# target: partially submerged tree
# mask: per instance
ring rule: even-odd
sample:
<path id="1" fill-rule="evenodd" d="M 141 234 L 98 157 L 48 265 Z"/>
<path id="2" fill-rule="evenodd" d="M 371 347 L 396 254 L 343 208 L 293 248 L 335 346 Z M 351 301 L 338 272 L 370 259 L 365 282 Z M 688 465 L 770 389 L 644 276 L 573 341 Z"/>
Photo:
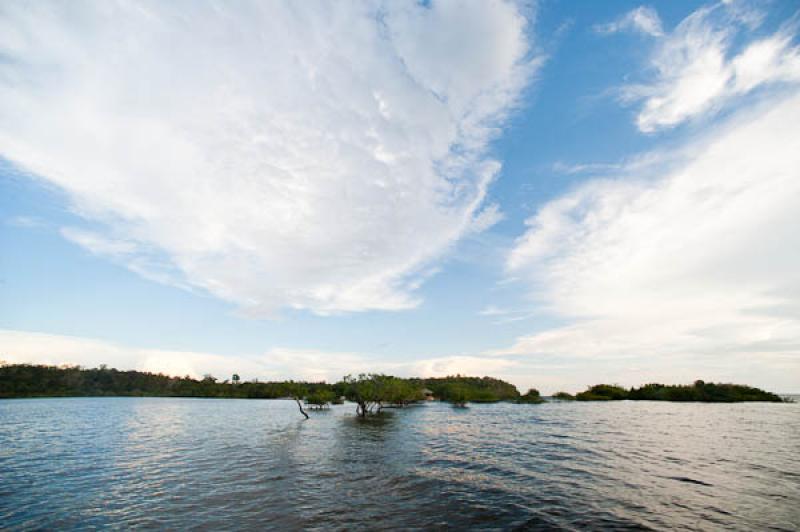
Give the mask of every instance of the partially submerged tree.
<path id="1" fill-rule="evenodd" d="M 360 374 L 356 377 L 349 375 L 344 377 L 342 382 L 344 390 L 344 394 L 347 399 L 356 403 L 356 414 L 360 417 L 365 417 L 369 414 L 379 412 L 381 407 L 381 403 L 383 396 L 385 376 L 380 374 Z"/>
<path id="2" fill-rule="evenodd" d="M 308 413 L 304 410 L 302 400 L 308 395 L 308 390 L 306 386 L 300 383 L 296 383 L 290 380 L 285 386 L 289 397 L 295 400 L 301 414 L 307 419 L 309 419 Z"/>
<path id="3" fill-rule="evenodd" d="M 399 406 L 404 406 L 414 401 L 422 399 L 421 387 L 407 380 L 381 374 L 361 374 L 355 377 L 349 375 L 343 378 L 340 384 L 346 398 L 356 403 L 356 414 L 363 418 L 370 414 L 378 414 L 385 405 L 392 404 Z"/>

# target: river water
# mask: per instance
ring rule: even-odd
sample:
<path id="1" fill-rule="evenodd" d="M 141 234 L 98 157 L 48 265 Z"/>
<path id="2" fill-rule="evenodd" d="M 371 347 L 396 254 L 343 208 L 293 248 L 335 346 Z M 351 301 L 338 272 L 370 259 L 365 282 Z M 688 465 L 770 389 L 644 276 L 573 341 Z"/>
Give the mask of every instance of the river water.
<path id="1" fill-rule="evenodd" d="M 353 405 L 341 405 L 304 421 L 291 401 L 154 398 L 76 398 L 0 400 L 0 529 L 170 528 L 349 529 L 621 529 L 798 530 L 800 526 L 800 404 L 689 404 L 642 402 L 473 405 L 463 410 L 436 403 L 390 411 L 377 419 L 355 419 Z"/>

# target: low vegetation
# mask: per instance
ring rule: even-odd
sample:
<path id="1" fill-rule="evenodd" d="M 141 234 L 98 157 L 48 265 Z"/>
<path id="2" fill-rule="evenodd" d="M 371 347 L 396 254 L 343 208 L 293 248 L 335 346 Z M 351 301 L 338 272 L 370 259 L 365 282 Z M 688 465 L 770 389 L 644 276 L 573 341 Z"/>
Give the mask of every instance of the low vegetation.
<path id="1" fill-rule="evenodd" d="M 579 401 L 597 401 L 618 400 L 627 399 L 628 395 L 628 391 L 626 389 L 615 385 L 601 384 L 599 385 L 595 385 L 583 392 L 576 394 L 575 399 Z"/>
<path id="2" fill-rule="evenodd" d="M 545 402 L 540 393 L 537 389 L 531 388 L 527 393 L 521 396 L 517 401 L 518 403 L 527 404 L 539 404 Z"/>
<path id="3" fill-rule="evenodd" d="M 562 401 L 574 401 L 576 397 L 566 392 L 561 391 L 556 393 L 552 396 L 553 398 L 554 399 Z"/>

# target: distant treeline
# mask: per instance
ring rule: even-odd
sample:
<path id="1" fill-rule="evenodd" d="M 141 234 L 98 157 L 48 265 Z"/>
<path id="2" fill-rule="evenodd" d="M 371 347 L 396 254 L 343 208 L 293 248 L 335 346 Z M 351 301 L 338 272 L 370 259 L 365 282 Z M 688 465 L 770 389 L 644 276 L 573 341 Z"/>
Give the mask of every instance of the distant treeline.
<path id="1" fill-rule="evenodd" d="M 785 401 L 778 395 L 745 385 L 707 383 L 698 379 L 693 385 L 677 385 L 647 384 L 638 388 L 626 389 L 620 386 L 604 384 L 596 385 L 574 396 L 563 392 L 554 395 L 554 398 L 565 400 L 592 401 L 625 400 L 671 401 L 678 402 L 747 402 L 752 401 L 781 402 Z"/>
<path id="2" fill-rule="evenodd" d="M 540 403 L 545 402 L 534 388 L 522 396 L 514 385 L 499 379 L 488 377 L 469 377 L 460 375 L 438 378 L 402 378 L 373 374 L 345 377 L 337 383 L 288 381 L 268 382 L 250 381 L 241 383 L 235 373 L 230 380 L 221 381 L 210 375 L 198 379 L 135 371 L 122 371 L 104 366 L 88 369 L 75 366 L 15 365 L 0 365 L 0 398 L 103 396 L 148 396 L 271 399 L 292 397 L 313 404 L 325 404 L 342 397 L 358 402 L 375 403 L 380 407 L 387 404 L 403 405 L 430 397 L 460 405 L 472 402 L 514 401 L 520 403 Z M 560 392 L 552 397 L 561 400 L 596 401 L 621 400 L 685 401 L 706 402 L 783 401 L 778 395 L 745 385 L 706 383 L 698 379 L 693 385 L 674 385 L 650 384 L 630 389 L 608 384 L 595 385 L 576 395 Z"/>
<path id="3" fill-rule="evenodd" d="M 270 399 L 301 396 L 347 396 L 353 385 L 345 379 L 337 383 L 282 381 L 278 382 L 238 381 L 238 377 L 234 375 L 231 380 L 220 381 L 211 375 L 198 380 L 188 376 L 177 377 L 138 371 L 122 371 L 102 366 L 98 368 L 64 367 L 22 364 L 0 366 L 0 398 L 36 397 L 111 396 L 148 396 Z M 467 377 L 458 375 L 450 377 L 425 379 L 414 378 L 404 379 L 391 378 L 395 388 L 397 382 L 404 383 L 403 392 L 407 397 L 422 398 L 427 388 L 437 399 L 448 401 L 492 402 L 518 399 L 519 393 L 515 386 L 507 382 L 489 377 Z"/>

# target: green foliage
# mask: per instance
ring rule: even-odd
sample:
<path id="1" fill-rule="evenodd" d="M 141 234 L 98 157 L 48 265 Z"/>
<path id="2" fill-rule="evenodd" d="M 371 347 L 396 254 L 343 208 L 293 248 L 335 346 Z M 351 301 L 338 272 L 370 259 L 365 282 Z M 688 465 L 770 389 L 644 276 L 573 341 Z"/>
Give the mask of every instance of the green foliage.
<path id="1" fill-rule="evenodd" d="M 390 404 L 398 406 L 404 406 L 412 402 L 423 399 L 422 389 L 417 380 L 410 380 L 379 374 L 361 374 L 356 377 L 348 376 L 344 377 L 339 386 L 347 399 L 357 404 L 356 414 L 362 417 L 379 412 L 384 406 Z"/>
<path id="2" fill-rule="evenodd" d="M 462 382 L 450 382 L 445 385 L 443 389 L 443 399 L 451 403 L 455 406 L 461 407 L 465 407 L 467 403 L 475 396 L 474 391 Z"/>
<path id="3" fill-rule="evenodd" d="M 364 417 L 369 414 L 380 408 L 382 381 L 386 376 L 375 374 L 361 374 L 356 377 L 348 375 L 342 379 L 344 394 L 347 399 L 357 404 L 357 415 Z"/>
<path id="4" fill-rule="evenodd" d="M 282 382 L 234 381 L 220 382 L 210 374 L 199 380 L 188 377 L 171 377 L 166 375 L 135 371 L 120 371 L 103 366 L 93 369 L 18 364 L 0 366 L 0 397 L 95 396 L 151 396 L 257 398 L 265 399 L 286 398 L 305 399 L 310 405 L 322 400 L 334 403 L 341 395 L 359 404 L 359 415 L 376 412 L 386 405 L 404 406 L 424 398 L 422 390 L 429 387 L 438 399 L 483 402 L 518 399 L 519 394 L 514 386 L 498 379 L 457 376 L 433 379 L 406 379 L 376 374 L 363 374 L 356 377 L 349 376 L 334 384 L 287 381 Z"/>
<path id="5" fill-rule="evenodd" d="M 394 377 L 389 377 L 385 382 L 383 391 L 384 401 L 396 406 L 405 406 L 414 402 L 423 400 L 424 396 L 422 391 L 422 387 L 406 379 L 402 379 Z"/>
<path id="6" fill-rule="evenodd" d="M 121 371 L 103 366 L 92 369 L 84 369 L 77 366 L 16 365 L 0 365 L 0 398 L 64 396 L 152 396 L 258 398 L 266 399 L 285 398 L 305 399 L 309 405 L 322 405 L 337 401 L 341 395 L 357 403 L 359 416 L 377 412 L 385 405 L 403 406 L 422 399 L 422 388 L 429 388 L 436 398 L 459 405 L 469 402 L 491 402 L 509 400 L 525 403 L 541 402 L 541 398 L 534 388 L 521 397 L 514 386 L 499 379 L 456 376 L 427 379 L 405 379 L 377 374 L 362 374 L 357 377 L 346 377 L 336 384 L 296 382 L 220 382 L 209 374 L 201 380 L 135 371 Z M 564 392 L 554 394 L 555 399 L 589 401 L 630 399 L 635 400 L 721 402 L 760 401 L 779 402 L 784 401 L 778 395 L 745 385 L 707 383 L 699 380 L 691 385 L 648 384 L 627 390 L 619 386 L 604 384 L 593 386 L 574 397 Z"/>
<path id="7" fill-rule="evenodd" d="M 187 377 L 172 377 L 161 374 L 135 371 L 121 371 L 104 367 L 85 369 L 75 366 L 51 366 L 20 364 L 0 366 L 0 397 L 6 398 L 17 397 L 100 396 L 153 396 L 186 397 L 251 398 L 271 399 L 293 397 L 302 397 L 319 390 L 330 390 L 332 386 L 325 383 L 273 382 L 243 382 L 237 385 L 218 381 L 210 376 L 200 380 Z"/>
<path id="8" fill-rule="evenodd" d="M 335 384 L 287 381 L 281 382 L 220 382 L 210 374 L 199 380 L 188 377 L 175 377 L 139 371 L 121 371 L 103 366 L 87 370 L 77 366 L 14 365 L 0 365 L 0 398 L 23 397 L 92 396 L 148 396 L 256 398 L 266 399 L 285 398 L 305 399 L 310 404 L 331 403 L 343 396 L 359 404 L 359 415 L 379 411 L 382 406 L 391 404 L 401 406 L 423 399 L 422 388 L 429 388 L 436 398 L 456 404 L 502 401 L 536 402 L 539 393 L 532 389 L 522 397 L 513 385 L 498 379 L 459 376 L 425 379 L 405 379 L 377 374 L 363 374 L 356 377 L 349 376 Z M 582 401 L 630 399 L 635 400 L 722 402 L 760 401 L 783 402 L 778 395 L 745 385 L 707 383 L 699 380 L 691 385 L 648 384 L 628 390 L 618 386 L 604 384 L 593 386 L 573 397 Z M 564 400 L 573 400 L 571 395 L 559 391 L 553 398 Z"/>
<path id="9" fill-rule="evenodd" d="M 286 392 L 287 396 L 297 400 L 305 397 L 311 393 L 316 393 L 316 391 L 310 391 L 308 386 L 306 383 L 291 381 L 286 382 L 282 384 L 283 388 Z"/>
<path id="10" fill-rule="evenodd" d="M 777 395 L 755 388 L 743 385 L 706 383 L 699 379 L 692 385 L 674 385 L 648 384 L 638 388 L 631 388 L 628 399 L 635 400 L 687 401 L 702 402 L 740 402 L 751 401 L 780 402 L 784 401 Z"/>
<path id="11" fill-rule="evenodd" d="M 566 392 L 557 392 L 557 393 L 553 395 L 553 398 L 558 400 L 565 401 L 571 401 L 575 400 L 575 396 L 572 395 Z"/>
<path id="12" fill-rule="evenodd" d="M 606 385 L 598 385 L 590 387 L 587 391 L 577 394 L 575 399 L 583 401 L 614 400 L 641 400 L 687 402 L 735 402 L 756 401 L 779 402 L 783 401 L 778 395 L 745 385 L 707 383 L 700 379 L 691 385 L 666 385 L 654 383 L 627 390 L 618 386 Z"/>
<path id="13" fill-rule="evenodd" d="M 575 398 L 579 401 L 592 401 L 615 400 L 628 399 L 628 391 L 619 386 L 606 384 L 602 384 L 592 386 L 586 391 L 576 394 Z"/>
<path id="14" fill-rule="evenodd" d="M 530 388 L 528 392 L 520 397 L 517 402 L 527 404 L 540 404 L 546 402 L 541 397 L 539 391 L 534 388 Z"/>
<path id="15" fill-rule="evenodd" d="M 511 384 L 501 380 L 489 377 L 469 377 L 457 375 L 440 378 L 425 379 L 422 384 L 431 390 L 436 398 L 450 402 L 495 402 L 507 400 L 514 401 L 518 399 L 520 395 L 516 387 Z"/>
<path id="16" fill-rule="evenodd" d="M 336 398 L 336 394 L 331 390 L 320 389 L 307 395 L 305 399 L 305 402 L 313 407 L 319 408 L 323 408 L 333 402 Z"/>

